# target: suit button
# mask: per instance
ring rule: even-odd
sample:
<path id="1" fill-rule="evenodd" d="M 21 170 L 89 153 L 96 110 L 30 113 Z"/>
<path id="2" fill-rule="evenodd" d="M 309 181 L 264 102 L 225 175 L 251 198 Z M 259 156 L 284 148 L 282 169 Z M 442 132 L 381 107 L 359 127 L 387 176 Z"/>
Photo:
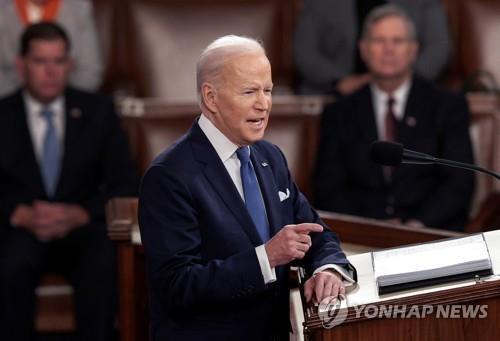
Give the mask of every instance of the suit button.
<path id="1" fill-rule="evenodd" d="M 386 206 L 385 210 L 386 214 L 390 216 L 394 215 L 394 213 L 395 211 L 393 206 L 387 205 L 389 206 Z"/>

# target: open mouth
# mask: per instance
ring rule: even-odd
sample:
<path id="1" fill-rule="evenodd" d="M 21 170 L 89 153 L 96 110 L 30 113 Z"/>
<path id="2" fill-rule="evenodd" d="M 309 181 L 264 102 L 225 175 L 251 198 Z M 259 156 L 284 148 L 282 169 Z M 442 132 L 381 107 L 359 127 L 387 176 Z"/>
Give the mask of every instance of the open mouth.
<path id="1" fill-rule="evenodd" d="M 250 119 L 246 121 L 250 123 L 253 125 L 258 126 L 259 126 L 263 125 L 264 121 L 264 118 L 259 118 L 255 119 Z"/>

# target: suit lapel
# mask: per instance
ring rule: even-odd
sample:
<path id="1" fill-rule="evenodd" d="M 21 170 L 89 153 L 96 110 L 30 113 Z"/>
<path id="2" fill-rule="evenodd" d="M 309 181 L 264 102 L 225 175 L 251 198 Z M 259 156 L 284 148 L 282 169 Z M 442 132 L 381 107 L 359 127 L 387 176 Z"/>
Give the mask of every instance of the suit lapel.
<path id="1" fill-rule="evenodd" d="M 281 220 L 279 195 L 278 194 L 279 189 L 274 179 L 272 167 L 266 159 L 260 154 L 255 146 L 251 146 L 251 155 L 252 163 L 258 179 L 262 195 L 264 199 L 271 237 L 275 235 L 280 230 L 282 226 Z"/>
<path id="2" fill-rule="evenodd" d="M 78 145 L 81 138 L 80 133 L 82 124 L 84 120 L 83 112 L 79 104 L 75 102 L 75 101 L 69 92 L 66 92 L 65 99 L 65 124 L 64 147 L 59 179 L 56 191 L 56 195 L 68 187 L 66 185 L 72 173 L 71 170 L 71 161 L 78 153 Z"/>
<path id="3" fill-rule="evenodd" d="M 365 141 L 369 144 L 379 139 L 378 134 L 372 95 L 371 91 L 369 86 L 366 86 L 362 91 L 357 102 L 357 107 L 356 114 L 357 120 L 364 137 Z"/>
<path id="4" fill-rule="evenodd" d="M 215 150 L 199 127 L 197 123 L 195 123 L 188 134 L 191 139 L 194 152 L 196 159 L 206 165 L 204 170 L 206 177 L 211 184 L 214 190 L 219 196 L 229 210 L 236 218 L 251 241 L 254 246 L 261 245 L 263 242 L 260 237 L 246 208 L 246 207 L 224 165 L 218 156 Z"/>
<path id="5" fill-rule="evenodd" d="M 34 150 L 32 137 L 28 126 L 27 117 L 27 113 L 21 92 L 19 92 L 15 100 L 13 111 L 15 126 L 11 128 L 16 132 L 17 142 L 13 144 L 19 148 L 20 153 L 18 153 L 19 159 L 19 163 L 16 167 L 16 171 L 20 178 L 24 179 L 38 196 L 45 196 L 45 191 L 40 169 Z"/>
<path id="6" fill-rule="evenodd" d="M 428 107 L 420 103 L 428 103 L 428 98 L 425 97 L 420 86 L 418 78 L 414 78 L 408 96 L 402 121 L 398 124 L 398 141 L 410 149 L 413 144 L 416 137 L 415 133 L 418 128 L 417 125 L 421 123 L 420 120 L 424 111 Z"/>
<path id="7" fill-rule="evenodd" d="M 364 148 L 368 154 L 371 143 L 379 139 L 377 127 L 376 118 L 371 89 L 369 85 L 364 87 L 357 101 L 357 109 L 355 113 L 357 118 L 357 123 L 359 126 L 362 133 L 364 144 L 363 150 Z M 376 178 L 376 182 L 384 184 L 386 180 L 385 179 L 382 166 L 377 167 L 377 172 L 370 172 L 368 176 Z"/>
<path id="8" fill-rule="evenodd" d="M 427 115 L 426 111 L 429 107 L 425 104 L 429 103 L 429 99 L 424 92 L 418 79 L 418 77 L 414 77 L 408 95 L 402 120 L 398 123 L 397 136 L 397 141 L 402 144 L 408 149 L 412 149 L 416 142 L 415 140 L 422 134 L 417 134 L 417 130 L 421 128 L 422 120 L 423 115 Z M 403 174 L 408 171 L 411 167 L 400 166 L 393 169 L 392 181 L 393 183 L 397 182 L 404 177 Z"/>

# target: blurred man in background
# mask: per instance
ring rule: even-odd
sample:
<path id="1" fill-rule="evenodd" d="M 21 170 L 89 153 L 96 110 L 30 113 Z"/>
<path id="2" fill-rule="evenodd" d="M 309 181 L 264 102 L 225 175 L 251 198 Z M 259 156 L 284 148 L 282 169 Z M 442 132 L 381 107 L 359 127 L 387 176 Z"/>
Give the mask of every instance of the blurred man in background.
<path id="1" fill-rule="evenodd" d="M 35 304 L 35 289 L 42 273 L 49 270 L 63 273 L 73 285 L 78 335 L 81 340 L 110 340 L 115 313 L 116 290 L 114 249 L 107 237 L 104 216 L 104 202 L 111 196 L 136 195 L 137 177 L 129 153 L 126 139 L 122 131 L 111 100 L 102 96 L 83 92 L 67 87 L 68 76 L 71 69 L 70 42 L 63 29 L 53 23 L 39 23 L 27 27 L 22 36 L 17 65 L 23 84 L 21 89 L 0 101 L 0 258 L 0 326 L 3 340 L 28 340 L 32 339 Z"/>
<path id="2" fill-rule="evenodd" d="M 473 162 L 471 142 L 469 134 L 469 112 L 464 96 L 448 92 L 414 74 L 413 68 L 418 52 L 415 27 L 407 14 L 396 5 L 385 5 L 375 9 L 368 15 L 360 44 L 361 55 L 370 72 L 371 82 L 351 95 L 332 104 L 325 109 L 321 126 L 322 131 L 314 177 L 315 205 L 320 209 L 401 222 L 413 226 L 427 226 L 457 230 L 464 229 L 474 188 L 474 176 L 471 172 L 434 165 L 419 166 L 405 165 L 395 168 L 384 168 L 371 162 L 369 158 L 370 144 L 376 140 L 398 141 L 410 149 L 448 159 L 469 163 Z"/>

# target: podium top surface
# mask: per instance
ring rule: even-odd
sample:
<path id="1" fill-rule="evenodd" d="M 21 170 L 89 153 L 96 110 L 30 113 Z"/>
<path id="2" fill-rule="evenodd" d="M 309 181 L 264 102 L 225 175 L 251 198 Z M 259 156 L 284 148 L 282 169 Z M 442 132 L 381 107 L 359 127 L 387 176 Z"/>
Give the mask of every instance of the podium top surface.
<path id="1" fill-rule="evenodd" d="M 477 279 L 465 280 L 431 286 L 417 289 L 413 289 L 385 295 L 379 296 L 374 275 L 371 252 L 348 256 L 349 261 L 355 266 L 358 272 L 358 286 L 347 295 L 347 306 L 351 307 L 359 305 L 375 303 L 404 298 L 406 297 L 436 292 L 446 290 L 474 285 L 477 283 Z M 489 250 L 493 271 L 493 275 L 479 280 L 484 281 L 495 281 L 500 280 L 500 229 L 495 231 L 485 232 L 484 237 Z"/>

